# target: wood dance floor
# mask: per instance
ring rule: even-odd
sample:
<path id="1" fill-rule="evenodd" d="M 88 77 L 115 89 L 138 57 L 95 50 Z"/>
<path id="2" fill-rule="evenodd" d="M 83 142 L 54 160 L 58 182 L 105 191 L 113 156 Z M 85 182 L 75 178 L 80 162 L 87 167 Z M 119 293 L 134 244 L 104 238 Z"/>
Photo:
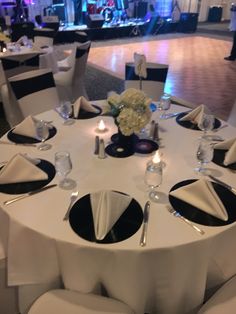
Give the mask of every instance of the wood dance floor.
<path id="1" fill-rule="evenodd" d="M 217 116 L 226 120 L 231 108 L 236 99 L 236 62 L 225 61 L 224 57 L 229 55 L 232 44 L 229 40 L 211 38 L 198 35 L 188 36 L 183 37 L 134 42 L 132 38 L 128 41 L 118 44 L 114 43 L 112 44 L 104 42 L 103 47 L 94 47 L 91 49 L 88 62 L 123 79 L 124 79 L 125 67 L 125 62 L 133 61 L 133 52 L 145 54 L 148 62 L 152 62 L 169 64 L 169 68 L 165 91 L 175 96 L 182 98 L 195 104 L 196 105 L 204 103 Z"/>

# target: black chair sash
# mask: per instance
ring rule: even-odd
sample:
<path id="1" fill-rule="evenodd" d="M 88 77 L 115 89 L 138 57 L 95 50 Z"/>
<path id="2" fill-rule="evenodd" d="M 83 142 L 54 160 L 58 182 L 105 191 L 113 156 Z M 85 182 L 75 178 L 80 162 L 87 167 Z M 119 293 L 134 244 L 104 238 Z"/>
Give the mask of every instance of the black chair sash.
<path id="1" fill-rule="evenodd" d="M 3 58 L 1 59 L 3 68 L 5 71 L 8 70 L 15 68 L 20 66 L 20 62 L 15 60 L 12 60 Z"/>
<path id="2" fill-rule="evenodd" d="M 165 83 L 168 71 L 168 68 L 148 68 L 147 66 L 147 78 L 143 79 L 143 81 L 156 81 Z M 138 75 L 135 74 L 135 69 L 134 65 L 126 65 L 125 70 L 125 79 L 128 80 L 135 80 L 135 81 L 140 79 Z"/>
<path id="3" fill-rule="evenodd" d="M 40 37 L 44 37 L 53 38 L 55 37 L 56 33 L 53 29 L 52 31 L 44 30 L 46 31 L 42 30 L 34 30 L 34 37 L 36 36 Z"/>
<path id="4" fill-rule="evenodd" d="M 85 54 L 87 53 L 88 54 L 90 50 L 90 47 L 89 47 L 86 49 L 81 49 L 78 47 L 77 46 L 76 53 L 76 59 L 80 58 Z"/>
<path id="5" fill-rule="evenodd" d="M 26 60 L 24 63 L 26 66 L 32 66 L 39 67 L 39 55 L 37 55 L 31 58 Z"/>
<path id="6" fill-rule="evenodd" d="M 10 81 L 10 84 L 15 95 L 18 100 L 26 96 L 42 90 L 50 88 L 55 87 L 55 84 L 52 72 L 48 72 L 50 73 L 45 73 L 41 75 L 34 77 L 24 79 L 17 81 Z"/>

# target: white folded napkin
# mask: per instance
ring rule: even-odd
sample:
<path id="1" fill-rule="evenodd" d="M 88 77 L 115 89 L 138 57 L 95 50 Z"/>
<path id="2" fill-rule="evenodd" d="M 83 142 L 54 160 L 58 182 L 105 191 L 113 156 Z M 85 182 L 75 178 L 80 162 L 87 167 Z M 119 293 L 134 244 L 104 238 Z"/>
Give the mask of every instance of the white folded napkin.
<path id="1" fill-rule="evenodd" d="M 194 124 L 197 124 L 201 122 L 205 109 L 205 107 L 202 103 L 201 105 L 194 109 L 189 113 L 185 115 L 185 116 L 180 119 L 180 121 L 190 121 Z"/>
<path id="2" fill-rule="evenodd" d="M 224 161 L 224 165 L 227 166 L 231 164 L 236 162 L 236 138 L 233 138 L 222 142 L 215 145 L 214 146 L 215 149 L 225 150 L 229 150 L 228 151 L 225 155 Z"/>
<path id="3" fill-rule="evenodd" d="M 105 190 L 103 191 L 95 192 L 90 195 L 90 199 L 92 210 L 93 215 L 94 227 L 96 239 L 100 240 L 104 239 L 107 234 L 119 218 L 129 205 L 132 199 L 130 196 L 116 192 L 112 191 Z"/>
<path id="4" fill-rule="evenodd" d="M 95 113 L 99 113 L 99 110 L 91 105 L 89 101 L 83 96 L 82 96 L 78 98 L 73 105 L 74 109 L 74 117 L 78 117 L 80 109 L 81 108 L 86 111 L 89 112 Z"/>
<path id="5" fill-rule="evenodd" d="M 226 210 L 223 204 L 214 189 L 211 182 L 203 178 L 183 187 L 181 187 L 169 193 L 173 196 L 200 209 L 205 212 L 214 216 L 222 220 L 227 221 L 228 219 L 228 215 Z"/>
<path id="6" fill-rule="evenodd" d="M 146 59 L 145 55 L 141 54 L 139 54 L 135 52 L 134 55 L 135 74 L 139 76 L 139 77 L 146 78 L 147 76 L 146 63 Z"/>
<path id="7" fill-rule="evenodd" d="M 15 154 L 11 159 L 0 171 L 0 184 L 6 184 L 24 182 L 37 181 L 42 180 L 46 180 L 48 179 L 48 175 L 34 164 L 35 163 L 26 156 L 21 154 Z"/>
<path id="8" fill-rule="evenodd" d="M 31 116 L 26 117 L 21 123 L 16 126 L 12 132 L 13 133 L 20 135 L 26 136 L 37 139 L 36 125 L 37 119 L 36 119 L 30 115 Z"/>

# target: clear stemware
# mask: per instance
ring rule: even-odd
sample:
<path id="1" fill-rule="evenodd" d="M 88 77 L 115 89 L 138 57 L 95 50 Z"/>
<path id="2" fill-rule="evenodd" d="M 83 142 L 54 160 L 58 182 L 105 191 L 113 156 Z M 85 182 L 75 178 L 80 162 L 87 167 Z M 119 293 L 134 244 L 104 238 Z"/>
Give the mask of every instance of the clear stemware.
<path id="1" fill-rule="evenodd" d="M 64 125 L 70 125 L 74 123 L 74 120 L 70 118 L 72 114 L 73 110 L 72 104 L 68 101 L 63 101 L 65 102 L 61 102 L 60 107 L 60 113 L 64 120 Z"/>
<path id="2" fill-rule="evenodd" d="M 171 100 L 170 95 L 169 95 L 165 93 L 161 96 L 161 97 L 159 105 L 159 107 L 161 111 L 162 112 L 163 112 L 160 116 L 161 119 L 165 119 L 166 117 L 166 111 L 170 109 L 171 104 Z"/>
<path id="3" fill-rule="evenodd" d="M 213 146 L 211 142 L 209 140 L 202 138 L 198 147 L 196 155 L 197 159 L 199 163 L 199 167 L 195 168 L 195 171 L 198 173 L 203 174 L 207 174 L 207 170 L 205 166 L 212 160 L 213 156 Z"/>
<path id="4" fill-rule="evenodd" d="M 41 143 L 38 147 L 39 150 L 47 150 L 51 148 L 51 145 L 47 143 L 46 145 L 45 141 L 48 139 L 49 135 L 49 130 L 48 123 L 43 120 L 38 120 L 36 124 L 36 132 L 38 140 L 42 141 L 41 142 Z"/>
<path id="5" fill-rule="evenodd" d="M 75 181 L 69 178 L 67 178 L 67 175 L 71 172 L 72 168 L 72 164 L 69 152 L 64 151 L 60 151 L 55 153 L 55 166 L 58 176 L 62 178 L 59 184 L 59 188 L 60 187 L 67 190 L 69 189 L 73 189 L 76 185 Z"/>
<path id="6" fill-rule="evenodd" d="M 212 131 L 214 127 L 215 118 L 214 115 L 208 114 L 206 114 L 204 113 L 201 120 L 198 124 L 198 128 L 203 131 L 203 135 L 202 136 L 203 138 L 207 136 L 207 132 Z"/>
<path id="7" fill-rule="evenodd" d="M 149 198 L 154 202 L 158 202 L 159 200 L 159 195 L 157 191 L 155 190 L 161 185 L 162 181 L 162 176 L 163 170 L 162 172 L 163 166 L 161 162 L 157 163 L 153 163 L 153 161 L 149 161 L 151 162 L 148 162 L 146 168 L 144 181 L 148 186 L 150 190 L 149 193 Z"/>

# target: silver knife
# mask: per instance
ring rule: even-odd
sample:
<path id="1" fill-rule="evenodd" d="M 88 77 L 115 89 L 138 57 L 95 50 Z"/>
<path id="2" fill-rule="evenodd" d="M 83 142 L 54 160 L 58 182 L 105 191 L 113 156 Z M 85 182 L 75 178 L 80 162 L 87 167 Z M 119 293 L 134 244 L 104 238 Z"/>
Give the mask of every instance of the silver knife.
<path id="1" fill-rule="evenodd" d="M 46 190 L 57 186 L 57 184 L 51 184 L 53 185 L 49 185 L 31 192 L 27 193 L 24 194 L 11 199 L 3 202 L 4 205 L 8 205 L 12 203 L 25 198 L 33 195 L 44 191 Z"/>
<path id="2" fill-rule="evenodd" d="M 147 239 L 147 231 L 149 215 L 150 207 L 150 203 L 151 202 L 147 201 L 144 208 L 143 219 L 143 227 L 141 236 L 140 241 L 140 246 L 142 246 L 142 247 L 146 245 Z"/>
<path id="3" fill-rule="evenodd" d="M 209 178 L 210 178 L 221 185 L 228 189 L 235 194 L 236 194 L 236 188 L 233 187 L 222 181 L 217 178 L 213 177 L 215 176 L 209 175 L 208 174 Z"/>
<path id="4" fill-rule="evenodd" d="M 37 145 L 36 144 L 24 143 L 18 143 L 5 141 L 1 140 L 0 143 L 0 144 L 15 145 L 29 146 L 33 147 L 37 147 Z"/>
<path id="5" fill-rule="evenodd" d="M 177 113 L 172 113 L 166 114 L 164 119 L 169 119 L 177 116 L 181 113 L 179 112 L 175 112 Z"/>

